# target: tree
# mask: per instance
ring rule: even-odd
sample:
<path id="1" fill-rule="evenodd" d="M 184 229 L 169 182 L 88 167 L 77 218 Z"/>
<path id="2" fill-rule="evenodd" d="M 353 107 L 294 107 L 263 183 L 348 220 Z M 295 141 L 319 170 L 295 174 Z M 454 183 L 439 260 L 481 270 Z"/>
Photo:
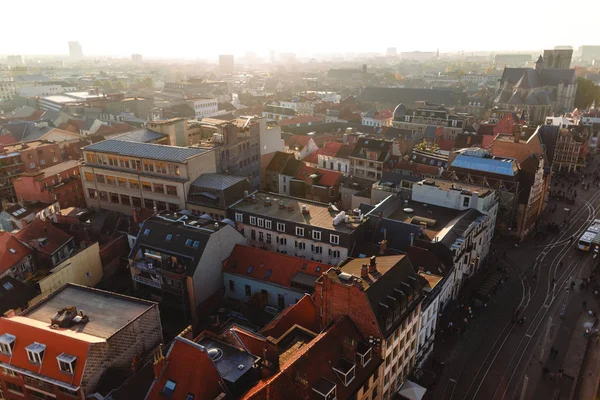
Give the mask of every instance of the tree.
<path id="1" fill-rule="evenodd" d="M 143 86 L 149 89 L 153 89 L 154 87 L 154 83 L 152 77 L 145 77 L 141 82 Z"/>
<path id="2" fill-rule="evenodd" d="M 114 83 L 114 88 L 119 91 L 121 91 L 125 90 L 125 85 L 119 80 Z"/>
<path id="3" fill-rule="evenodd" d="M 600 99 L 600 87 L 592 82 L 593 81 L 583 78 L 578 78 L 577 82 L 578 85 L 575 97 L 575 106 L 579 109 L 584 109 L 590 106 L 595 100 L 597 104 Z"/>

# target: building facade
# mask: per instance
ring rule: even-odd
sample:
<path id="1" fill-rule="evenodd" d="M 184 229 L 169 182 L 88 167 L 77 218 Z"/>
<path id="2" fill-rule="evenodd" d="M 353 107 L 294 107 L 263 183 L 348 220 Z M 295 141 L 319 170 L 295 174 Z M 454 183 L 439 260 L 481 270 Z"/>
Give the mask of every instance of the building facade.
<path id="1" fill-rule="evenodd" d="M 215 151 L 195 148 L 185 148 L 152 144 L 128 142 L 111 139 L 84 147 L 85 163 L 80 167 L 87 208 L 99 208 L 117 211 L 131 215 L 134 208 L 140 208 L 177 211 L 185 209 L 186 197 L 192 182 L 202 174 L 216 172 Z"/>
<path id="2" fill-rule="evenodd" d="M 384 163 L 390 159 L 392 148 L 392 142 L 373 138 L 360 138 L 349 157 L 350 161 L 350 171 L 351 175 L 361 178 L 365 178 L 370 180 L 377 181 L 382 177 Z"/>

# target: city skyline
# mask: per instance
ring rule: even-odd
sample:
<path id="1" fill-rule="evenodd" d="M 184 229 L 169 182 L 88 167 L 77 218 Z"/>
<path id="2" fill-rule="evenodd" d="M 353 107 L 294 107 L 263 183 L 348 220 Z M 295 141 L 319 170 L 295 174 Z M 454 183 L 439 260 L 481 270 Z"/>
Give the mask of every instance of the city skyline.
<path id="1" fill-rule="evenodd" d="M 461 7 L 438 0 L 430 1 L 430 8 L 437 11 L 424 13 L 419 4 L 404 5 L 396 19 L 385 10 L 395 8 L 394 3 L 387 1 L 370 2 L 369 9 L 374 10 L 374 23 L 370 29 L 369 16 L 334 4 L 310 0 L 301 7 L 293 9 L 295 26 L 287 13 L 276 12 L 269 1 L 255 1 L 250 11 L 240 0 L 233 0 L 230 10 L 240 9 L 221 18 L 204 19 L 205 12 L 218 13 L 218 9 L 208 7 L 198 12 L 198 21 L 189 18 L 187 13 L 167 14 L 156 27 L 142 31 L 101 27 L 105 22 L 115 19 L 114 10 L 118 9 L 121 15 L 136 15 L 136 21 L 157 22 L 157 9 L 109 0 L 89 18 L 90 24 L 100 24 L 99 29 L 74 30 L 70 21 L 76 20 L 80 5 L 72 0 L 67 0 L 62 7 L 31 15 L 30 24 L 43 26 L 49 19 L 55 21 L 52 29 L 41 37 L 37 35 L 18 35 L 2 46 L 2 54 L 41 55 L 68 55 L 68 41 L 78 41 L 82 46 L 84 56 L 105 56 L 128 57 L 135 52 L 149 58 L 217 59 L 219 54 L 232 54 L 238 57 L 248 52 L 267 58 L 270 50 L 295 53 L 300 56 L 312 56 L 316 54 L 377 53 L 384 54 L 388 47 L 395 47 L 398 52 L 411 51 L 469 52 L 480 51 L 534 51 L 561 45 L 571 45 L 575 49 L 582 45 L 594 45 L 594 24 L 585 22 L 600 10 L 600 3 L 589 0 L 583 1 L 580 8 L 588 10 L 574 18 L 560 20 L 560 28 L 541 23 L 534 18 L 526 18 L 527 23 L 513 24 L 516 8 L 520 15 L 543 15 L 537 4 L 507 0 L 500 9 L 488 9 L 475 0 L 461 1 Z M 194 4 L 186 0 L 169 2 L 169 10 L 187 10 Z M 17 19 L 8 19 L 5 24 L 6 32 L 18 32 L 22 27 Z M 552 0 L 543 4 L 547 10 L 560 9 L 561 2 Z M 15 2 L 4 5 L 8 15 L 20 12 Z M 41 0 L 33 0 L 32 7 L 42 6 Z M 380 11 L 385 16 L 384 23 L 378 22 Z M 421 12 L 424 18 L 413 18 Z M 465 10 L 473 10 L 475 17 Z"/>

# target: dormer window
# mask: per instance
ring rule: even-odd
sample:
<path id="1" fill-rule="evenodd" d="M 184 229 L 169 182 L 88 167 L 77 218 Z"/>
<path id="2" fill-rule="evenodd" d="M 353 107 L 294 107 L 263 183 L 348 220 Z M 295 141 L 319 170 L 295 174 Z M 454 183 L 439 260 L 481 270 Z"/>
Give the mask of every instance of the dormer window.
<path id="1" fill-rule="evenodd" d="M 63 353 L 56 357 L 58 358 L 57 359 L 60 371 L 64 373 L 70 374 L 74 374 L 75 365 L 76 363 L 77 357 L 64 353 Z"/>
<path id="2" fill-rule="evenodd" d="M 324 400 L 336 400 L 336 384 L 322 377 L 312 388 L 315 392 L 322 396 Z"/>
<path id="3" fill-rule="evenodd" d="M 365 367 L 370 361 L 372 357 L 372 349 L 370 345 L 364 342 L 359 342 L 357 345 L 356 352 L 359 357 L 362 366 Z"/>
<path id="4" fill-rule="evenodd" d="M 34 343 L 26 347 L 28 358 L 30 363 L 40 365 L 42 364 L 43 359 L 46 347 L 46 345 L 35 342 Z"/>
<path id="5" fill-rule="evenodd" d="M 354 380 L 355 376 L 355 364 L 348 360 L 343 358 L 341 358 L 335 365 L 333 368 L 345 386 L 347 386 Z"/>
<path id="6" fill-rule="evenodd" d="M 0 336 L 0 353 L 8 356 L 12 355 L 12 351 L 13 351 L 16 338 L 15 336 L 7 333 L 6 333 Z"/>

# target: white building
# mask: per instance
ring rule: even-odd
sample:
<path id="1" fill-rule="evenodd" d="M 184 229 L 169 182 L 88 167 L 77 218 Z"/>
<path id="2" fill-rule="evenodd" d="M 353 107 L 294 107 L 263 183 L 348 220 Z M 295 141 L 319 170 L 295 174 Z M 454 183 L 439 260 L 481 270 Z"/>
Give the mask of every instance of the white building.
<path id="1" fill-rule="evenodd" d="M 236 245 L 228 259 L 223 262 L 223 277 L 226 294 L 228 298 L 248 302 L 258 294 L 264 296 L 262 300 L 274 311 L 283 309 L 298 302 L 304 295 L 313 293 L 316 279 L 324 272 L 328 270 L 331 266 L 294 257 L 257 248 L 240 245 Z"/>
<path id="2" fill-rule="evenodd" d="M 312 202 L 270 193 L 254 192 L 230 207 L 228 211 L 228 217 L 236 222 L 237 229 L 248 239 L 248 245 L 319 262 L 336 265 L 347 257 L 356 242 L 356 230 L 361 222 L 359 217 L 352 215 L 346 215 L 323 203 Z"/>
<path id="3" fill-rule="evenodd" d="M 16 83 L 9 78 L 0 78 L 0 100 L 8 100 L 12 99 L 16 94 L 17 96 L 17 87 Z"/>
<path id="4" fill-rule="evenodd" d="M 299 115 L 313 115 L 314 106 L 314 102 L 308 101 L 293 100 L 291 101 L 279 101 L 280 108 L 281 107 L 292 109 Z"/>
<path id="5" fill-rule="evenodd" d="M 385 127 L 392 126 L 393 118 L 393 114 L 391 110 L 383 110 L 378 112 L 373 110 L 363 114 L 361 121 L 362 125 L 376 127 Z"/>
<path id="6" fill-rule="evenodd" d="M 76 87 L 64 87 L 60 85 L 44 85 L 42 86 L 26 86 L 20 87 L 17 91 L 18 95 L 24 97 L 48 96 L 76 90 Z"/>
<path id="7" fill-rule="evenodd" d="M 200 98 L 194 101 L 194 109 L 197 120 L 198 119 L 215 116 L 224 114 L 218 110 L 218 102 L 216 98 Z"/>

